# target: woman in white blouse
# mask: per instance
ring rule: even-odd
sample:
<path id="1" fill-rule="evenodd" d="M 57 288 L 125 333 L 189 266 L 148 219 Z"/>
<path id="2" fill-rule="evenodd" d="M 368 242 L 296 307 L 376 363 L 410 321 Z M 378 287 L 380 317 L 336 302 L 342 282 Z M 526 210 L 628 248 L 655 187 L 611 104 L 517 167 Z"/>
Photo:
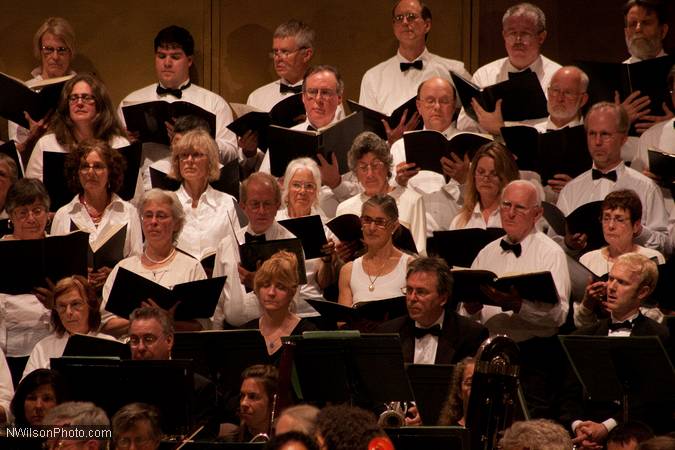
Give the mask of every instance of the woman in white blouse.
<path id="1" fill-rule="evenodd" d="M 499 207 L 502 190 L 510 182 L 519 178 L 519 172 L 512 155 L 502 144 L 491 142 L 480 147 L 472 159 L 464 197 L 464 205 L 458 214 L 453 220 L 450 226 L 450 230 L 469 228 L 501 228 L 501 221 L 499 213 Z"/>
<path id="2" fill-rule="evenodd" d="M 50 368 L 50 358 L 61 358 L 70 336 L 74 334 L 83 334 L 106 339 L 114 340 L 113 337 L 97 332 L 100 322 L 99 301 L 95 291 L 85 278 L 79 275 L 76 275 L 59 280 L 53 290 L 53 296 L 54 306 L 51 312 L 51 324 L 53 329 L 52 333 L 38 342 L 31 353 L 23 374 L 23 378 L 36 369 Z"/>
<path id="3" fill-rule="evenodd" d="M 108 239 L 117 230 L 126 225 L 126 234 L 123 252 L 124 257 L 142 253 L 142 235 L 140 221 L 136 208 L 119 197 L 117 193 L 122 186 L 126 162 L 119 152 L 109 146 L 105 141 L 92 140 L 81 143 L 66 159 L 65 174 L 72 191 L 77 192 L 72 201 L 57 211 L 52 224 L 51 235 L 65 235 L 75 228 L 89 233 L 90 244 L 97 244 L 100 239 Z M 109 267 L 89 268 L 88 280 L 94 289 L 100 289 L 105 282 L 114 264 Z"/>
<path id="4" fill-rule="evenodd" d="M 214 254 L 219 242 L 228 234 L 232 234 L 239 226 L 235 206 L 236 199 L 229 194 L 215 190 L 209 183 L 218 179 L 220 175 L 218 146 L 206 130 L 198 128 L 175 137 L 172 146 L 171 171 L 170 176 L 182 183 L 176 194 L 185 214 L 185 223 L 178 237 L 177 248 L 200 260 L 210 254 Z"/>
<path id="5" fill-rule="evenodd" d="M 47 134 L 38 140 L 32 152 L 26 168 L 26 176 L 43 180 L 44 167 L 43 162 L 44 152 L 68 153 L 74 150 L 78 143 L 88 139 L 98 139 L 108 142 L 114 149 L 129 145 L 126 135 L 117 118 L 105 85 L 92 74 L 83 73 L 74 76 L 63 87 L 57 108 L 52 117 Z"/>
<path id="6" fill-rule="evenodd" d="M 103 297 L 101 308 L 102 331 L 117 336 L 127 333 L 129 321 L 104 310 L 115 280 L 116 275 L 120 267 L 135 273 L 165 287 L 172 287 L 176 284 L 205 279 L 206 274 L 199 261 L 188 255 L 177 250 L 175 243 L 184 223 L 184 213 L 175 193 L 158 189 L 151 189 L 144 194 L 138 206 L 145 242 L 144 251 L 139 255 L 133 255 L 123 260 L 114 267 L 103 288 Z M 208 324 L 208 318 L 203 321 L 176 321 L 176 328 L 182 330 L 199 330 Z M 156 306 L 154 302 L 149 301 L 149 306 Z"/>

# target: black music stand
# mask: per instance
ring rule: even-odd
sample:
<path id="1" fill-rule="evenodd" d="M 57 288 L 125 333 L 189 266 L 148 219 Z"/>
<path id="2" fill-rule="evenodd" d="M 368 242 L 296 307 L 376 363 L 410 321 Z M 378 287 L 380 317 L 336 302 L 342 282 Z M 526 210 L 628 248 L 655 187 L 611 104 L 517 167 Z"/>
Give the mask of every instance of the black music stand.
<path id="1" fill-rule="evenodd" d="M 623 420 L 628 421 L 633 399 L 639 398 L 641 402 L 653 404 L 673 404 L 675 400 L 675 371 L 659 338 L 655 336 L 625 337 L 591 336 L 572 335 L 559 337 L 566 354 L 583 389 L 585 400 L 607 402 L 620 401 L 623 408 Z"/>
<path id="2" fill-rule="evenodd" d="M 397 450 L 439 449 L 452 450 L 470 450 L 469 443 L 469 433 L 467 429 L 463 427 L 447 426 L 423 426 L 421 427 L 410 427 L 390 428 L 384 429 Z"/>
<path id="3" fill-rule="evenodd" d="M 112 358 L 93 358 L 63 357 L 51 359 L 51 368 L 59 372 L 66 382 L 70 399 L 74 401 L 90 401 L 105 410 L 110 418 L 122 407 L 133 402 L 142 402 L 154 405 L 160 410 L 163 433 L 184 435 L 190 432 L 194 424 L 193 411 L 193 399 L 194 381 L 191 361 L 181 360 L 144 361 L 121 360 Z"/>
<path id="4" fill-rule="evenodd" d="M 433 364 L 409 364 L 406 368 L 407 375 L 410 381 L 418 410 L 422 419 L 422 423 L 428 426 L 437 425 L 443 405 L 447 401 L 455 365 Z"/>
<path id="5" fill-rule="evenodd" d="M 410 401 L 414 399 L 405 371 L 399 336 L 395 334 L 361 334 L 357 332 L 307 332 L 300 336 L 286 338 L 294 347 L 294 360 L 301 392 L 300 396 L 304 401 L 317 402 L 343 402 L 360 405 L 396 401 Z"/>

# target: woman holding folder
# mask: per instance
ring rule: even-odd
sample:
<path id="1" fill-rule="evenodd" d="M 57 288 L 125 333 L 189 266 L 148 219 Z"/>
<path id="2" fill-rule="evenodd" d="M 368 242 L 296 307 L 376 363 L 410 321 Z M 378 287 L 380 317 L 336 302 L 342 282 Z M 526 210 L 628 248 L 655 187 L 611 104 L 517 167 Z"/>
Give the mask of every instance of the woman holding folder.
<path id="1" fill-rule="evenodd" d="M 144 194 L 138 206 L 145 242 L 145 246 L 141 255 L 135 254 L 119 262 L 113 269 L 103 287 L 101 310 L 102 331 L 119 337 L 127 332 L 129 324 L 127 319 L 117 316 L 105 310 L 106 305 L 115 281 L 119 268 L 123 268 L 162 286 L 169 287 L 186 282 L 206 279 L 206 274 L 199 261 L 177 249 L 175 245 L 184 223 L 184 212 L 175 193 L 158 189 L 151 189 Z M 190 330 L 195 331 L 207 327 L 210 322 L 205 317 L 204 321 L 176 321 L 176 328 L 182 331 Z M 148 306 L 157 306 L 152 299 L 147 299 Z M 175 307 L 168 312 L 173 317 Z"/>
<path id="2" fill-rule="evenodd" d="M 297 259 L 293 253 L 282 251 L 267 259 L 256 272 L 254 280 L 254 289 L 262 310 L 262 316 L 243 325 L 243 329 L 259 329 L 265 340 L 267 352 L 270 356 L 269 363 L 277 365 L 280 361 L 282 344 L 280 337 L 301 334 L 305 331 L 318 330 L 311 322 L 301 318 L 293 312 L 293 299 L 298 287 Z"/>
<path id="3" fill-rule="evenodd" d="M 94 289 L 89 284 L 85 278 L 79 275 L 76 275 L 59 280 L 53 290 L 53 307 L 51 313 L 51 323 L 53 332 L 38 342 L 32 351 L 22 376 L 25 377 L 36 369 L 50 368 L 50 359 L 62 356 L 70 336 L 74 334 L 83 334 L 110 340 L 115 340 L 112 336 L 97 332 L 100 322 L 99 300 Z"/>
<path id="4" fill-rule="evenodd" d="M 472 159 L 466 189 L 464 193 L 465 198 L 463 207 L 451 223 L 450 230 L 470 228 L 501 228 L 501 219 L 499 213 L 499 207 L 502 191 L 509 182 L 520 178 L 518 169 L 511 153 L 502 144 L 491 142 L 480 147 Z"/>
<path id="5" fill-rule="evenodd" d="M 114 148 L 128 146 L 129 142 L 126 138 L 126 134 L 117 118 L 105 85 L 93 75 L 88 73 L 81 73 L 70 79 L 63 87 L 57 108 L 52 117 L 47 133 L 37 141 L 26 167 L 26 176 L 43 180 L 44 168 L 44 152 L 68 153 L 74 150 L 78 143 L 88 139 L 98 139 L 106 141 Z"/>
<path id="6" fill-rule="evenodd" d="M 12 295 L 0 293 L 0 345 L 6 356 L 15 384 L 20 379 L 29 355 L 37 343 L 49 334 L 50 310 L 51 306 L 48 301 L 49 291 L 44 288 L 37 288 L 33 291 Z M 8 192 L 5 205 L 12 225 L 12 233 L 4 236 L 2 240 L 34 240 L 46 238 L 45 228 L 47 224 L 50 199 L 42 183 L 37 179 L 24 178 L 14 183 Z M 12 264 L 9 260 L 5 264 Z"/>
<path id="7" fill-rule="evenodd" d="M 122 258 L 142 252 L 142 236 L 140 220 L 135 207 L 120 198 L 117 193 L 122 187 L 126 163 L 122 155 L 107 143 L 99 140 L 91 140 L 82 142 L 66 159 L 65 166 L 66 178 L 72 190 L 77 193 L 71 202 L 59 209 L 55 214 L 51 229 L 52 235 L 64 235 L 76 229 L 89 233 L 89 241 L 92 249 L 98 248 L 108 240 L 112 241 L 118 232 L 124 232 L 123 247 L 118 253 Z M 94 289 L 99 290 L 105 282 L 114 264 L 109 266 L 89 267 L 88 280 Z"/>

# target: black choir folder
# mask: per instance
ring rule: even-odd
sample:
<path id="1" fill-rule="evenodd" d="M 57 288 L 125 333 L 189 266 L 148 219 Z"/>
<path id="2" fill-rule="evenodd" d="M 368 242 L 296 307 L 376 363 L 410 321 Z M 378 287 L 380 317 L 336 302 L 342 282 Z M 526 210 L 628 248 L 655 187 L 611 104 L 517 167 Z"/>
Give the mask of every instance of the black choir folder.
<path id="1" fill-rule="evenodd" d="M 13 160 L 16 165 L 17 169 L 17 175 L 18 179 L 23 178 L 24 174 L 24 169 L 21 156 L 18 151 L 15 144 L 15 140 L 10 140 L 0 146 L 0 153 L 4 154 L 8 156 Z"/>
<path id="2" fill-rule="evenodd" d="M 323 224 L 319 215 L 308 216 L 277 221 L 281 225 L 301 240 L 304 254 L 307 260 L 324 256 L 321 250 L 323 246 L 327 244 L 327 240 L 323 228 Z"/>
<path id="3" fill-rule="evenodd" d="M 602 207 L 602 201 L 595 201 L 581 205 L 565 217 L 561 210 L 551 203 L 547 202 L 542 202 L 543 212 L 543 216 L 558 236 L 565 236 L 567 230 L 570 234 L 583 233 L 587 235 L 587 247 L 583 250 L 587 251 L 599 248 L 605 244 L 601 221 Z"/>
<path id="4" fill-rule="evenodd" d="M 476 114 L 471 105 L 471 99 L 475 98 L 484 110 L 491 112 L 495 110 L 497 100 L 502 98 L 502 116 L 504 121 L 520 121 L 548 117 L 547 100 L 537 76 L 535 72 L 520 73 L 503 82 L 482 88 L 451 71 L 452 80 L 467 114 L 472 120 L 477 120 Z"/>
<path id="5" fill-rule="evenodd" d="M 13 122 L 25 128 L 29 128 L 28 122 L 24 116 L 24 111 L 28 113 L 33 120 L 38 121 L 42 119 L 52 110 L 56 108 L 64 85 L 73 75 L 44 80 L 29 88 L 21 81 L 0 72 L 0 105 L 0 116 Z"/>
<path id="6" fill-rule="evenodd" d="M 331 162 L 332 154 L 336 155 L 341 175 L 349 171 L 347 155 L 355 137 L 364 130 L 363 116 L 357 113 L 353 113 L 343 119 L 318 131 L 310 131 L 294 130 L 274 125 L 269 126 L 268 132 L 271 173 L 277 177 L 283 176 L 289 162 L 299 157 L 310 157 L 318 161 L 317 154 L 322 154 L 327 161 Z"/>
<path id="7" fill-rule="evenodd" d="M 418 169 L 436 172 L 440 174 L 444 174 L 441 162 L 441 157 L 451 158 L 451 154 L 454 153 L 461 159 L 466 155 L 471 159 L 477 150 L 483 145 L 493 141 L 482 135 L 474 133 L 459 133 L 448 140 L 442 133 L 431 130 L 421 130 L 417 131 L 406 132 L 403 136 L 405 147 L 405 157 L 407 163 L 415 163 Z"/>
<path id="8" fill-rule="evenodd" d="M 305 259 L 301 240 L 297 238 L 275 240 L 250 242 L 239 245 L 239 250 L 242 267 L 248 271 L 253 272 L 257 270 L 259 265 L 280 251 L 284 250 L 295 254 L 298 262 L 298 274 L 300 284 L 307 284 L 307 278 L 305 264 Z"/>
<path id="9" fill-rule="evenodd" d="M 170 102 L 159 100 L 123 106 L 122 110 L 127 128 L 131 132 L 140 134 L 138 140 L 141 142 L 151 142 L 168 145 L 170 142 L 165 122 L 171 123 L 177 118 L 190 115 L 198 117 L 204 120 L 208 123 L 211 136 L 215 138 L 216 122 L 216 115 L 192 103 L 184 101 L 178 101 Z"/>
<path id="10" fill-rule="evenodd" d="M 307 302 L 318 312 L 324 317 L 337 322 L 346 322 L 351 323 L 364 320 L 381 322 L 405 315 L 407 314 L 406 301 L 405 295 L 388 299 L 357 302 L 351 307 L 346 306 L 338 303 L 325 300 L 315 299 L 307 299 Z"/>
<path id="11" fill-rule="evenodd" d="M 664 113 L 662 106 L 664 102 L 672 108 L 671 100 L 668 93 L 671 88 L 667 83 L 668 74 L 675 61 L 674 56 L 664 56 L 630 64 L 583 61 L 577 62 L 577 66 L 586 72 L 590 80 L 588 88 L 589 100 L 586 104 L 590 105 L 602 101 L 614 102 L 616 92 L 618 92 L 622 101 L 632 93 L 640 90 L 640 96 L 648 96 L 650 100 L 649 108 L 652 115 L 660 115 Z M 637 136 L 632 126 L 630 135 Z"/>
<path id="12" fill-rule="evenodd" d="M 126 240 L 127 230 L 127 224 L 121 224 L 111 224 L 101 233 L 95 241 L 89 244 L 88 259 L 88 266 L 96 270 L 105 267 L 113 268 L 116 264 L 124 258 L 124 248 Z M 71 231 L 79 230 L 77 226 L 71 219 Z"/>
<path id="13" fill-rule="evenodd" d="M 491 286 L 502 292 L 510 293 L 512 288 L 516 289 L 521 298 L 533 301 L 551 304 L 557 304 L 559 300 L 557 290 L 552 276 L 549 271 L 537 272 L 499 277 L 491 271 L 470 269 L 472 270 L 452 270 L 454 280 L 453 291 L 453 298 L 458 302 L 478 302 L 482 304 L 500 306 L 496 303 L 480 288 L 484 285 Z"/>
<path id="14" fill-rule="evenodd" d="M 63 236 L 53 236 L 35 240 L 0 240 L 0 261 L 3 261 L 3 269 L 0 273 L 0 292 L 8 294 L 22 294 L 31 292 L 35 287 L 41 286 L 45 287 L 47 278 L 55 283 L 61 279 L 76 274 L 87 277 L 88 233 L 77 231 Z"/>
<path id="15" fill-rule="evenodd" d="M 429 252 L 440 257 L 445 260 L 450 267 L 470 267 L 478 254 L 483 248 L 491 242 L 505 235 L 504 229 L 491 227 L 486 229 L 476 228 L 472 228 L 444 231 L 434 231 L 428 245 Z"/>
<path id="16" fill-rule="evenodd" d="M 537 172 L 541 177 L 544 184 L 556 174 L 566 174 L 574 178 L 588 169 L 593 163 L 588 149 L 585 129 L 583 125 L 572 127 L 566 127 L 560 130 L 555 130 L 541 133 L 533 127 L 523 126 L 501 127 L 501 134 L 509 151 L 516 156 L 518 168 L 522 170 L 529 170 Z"/>
<path id="17" fill-rule="evenodd" d="M 654 148 L 648 149 L 649 167 L 649 171 L 661 178 L 660 183 L 663 186 L 672 190 L 675 182 L 675 154 Z"/>
<path id="18" fill-rule="evenodd" d="M 114 357 L 122 359 L 130 359 L 130 346 L 119 341 L 81 334 L 73 334 L 68 339 L 63 354 L 64 357 L 70 356 L 93 357 Z"/>
<path id="19" fill-rule="evenodd" d="M 413 114 L 417 112 L 416 102 L 417 98 L 413 97 L 398 107 L 388 116 L 378 111 L 371 109 L 352 100 L 347 101 L 352 112 L 362 112 L 364 119 L 364 130 L 373 132 L 383 139 L 387 139 L 388 137 L 382 121 L 385 120 L 392 129 L 397 127 L 404 113 L 407 111 L 407 116 L 406 121 L 409 121 Z M 422 129 L 422 123 L 421 119 L 417 129 Z"/>
<path id="20" fill-rule="evenodd" d="M 178 303 L 175 313 L 175 320 L 190 320 L 200 318 L 208 318 L 212 317 L 225 282 L 226 276 L 177 284 L 170 289 L 153 282 L 120 266 L 117 274 L 106 305 L 106 310 L 124 318 L 128 318 L 132 311 L 141 306 L 142 302 L 152 298 L 161 308 L 168 310 Z"/>
<path id="21" fill-rule="evenodd" d="M 277 103 L 269 112 L 261 111 L 250 111 L 242 115 L 226 126 L 239 137 L 243 136 L 247 131 L 252 131 L 258 133 L 258 148 L 265 150 L 268 148 L 268 135 L 267 130 L 270 125 L 274 125 L 289 128 L 305 120 L 305 109 L 302 100 L 302 94 L 294 94 Z"/>
<path id="22" fill-rule="evenodd" d="M 336 236 L 342 242 L 357 242 L 357 246 L 354 251 L 357 252 L 364 248 L 362 227 L 359 216 L 352 214 L 344 214 L 331 219 L 326 225 Z M 401 224 L 393 236 L 393 243 L 398 249 L 406 251 L 410 253 L 417 253 L 416 244 L 409 229 Z"/>

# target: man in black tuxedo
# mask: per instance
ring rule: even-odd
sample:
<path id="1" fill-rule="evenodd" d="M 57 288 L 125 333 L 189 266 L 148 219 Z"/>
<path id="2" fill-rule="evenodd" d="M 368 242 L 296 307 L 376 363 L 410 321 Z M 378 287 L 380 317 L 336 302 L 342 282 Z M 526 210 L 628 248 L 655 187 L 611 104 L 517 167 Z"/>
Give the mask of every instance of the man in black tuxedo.
<path id="1" fill-rule="evenodd" d="M 405 291 L 408 315 L 381 324 L 378 328 L 378 332 L 399 333 L 405 362 L 420 364 L 453 364 L 468 356 L 473 356 L 481 344 L 488 336 L 488 330 L 478 323 L 462 317 L 445 307 L 452 294 L 452 276 L 446 263 L 442 259 L 425 257 L 412 261 L 408 266 Z"/>
<path id="2" fill-rule="evenodd" d="M 656 286 L 659 274 L 655 262 L 638 253 L 626 253 L 617 258 L 609 274 L 606 290 L 606 298 L 602 303 L 603 308 L 608 312 L 610 317 L 599 320 L 594 324 L 576 331 L 577 335 L 622 337 L 635 336 L 658 336 L 668 352 L 669 349 L 669 332 L 667 327 L 641 314 L 639 308 L 642 301 L 649 297 Z M 616 426 L 620 411 L 620 405 L 594 402 L 583 404 L 579 384 L 571 378 L 568 382 L 562 406 L 562 421 L 570 423 L 577 440 L 585 448 L 593 448 L 602 444 L 611 430 Z M 647 422 L 656 430 L 660 428 L 662 421 L 672 417 L 672 405 L 668 407 L 671 415 L 659 405 L 645 406 L 638 397 L 631 402 L 631 418 Z"/>

